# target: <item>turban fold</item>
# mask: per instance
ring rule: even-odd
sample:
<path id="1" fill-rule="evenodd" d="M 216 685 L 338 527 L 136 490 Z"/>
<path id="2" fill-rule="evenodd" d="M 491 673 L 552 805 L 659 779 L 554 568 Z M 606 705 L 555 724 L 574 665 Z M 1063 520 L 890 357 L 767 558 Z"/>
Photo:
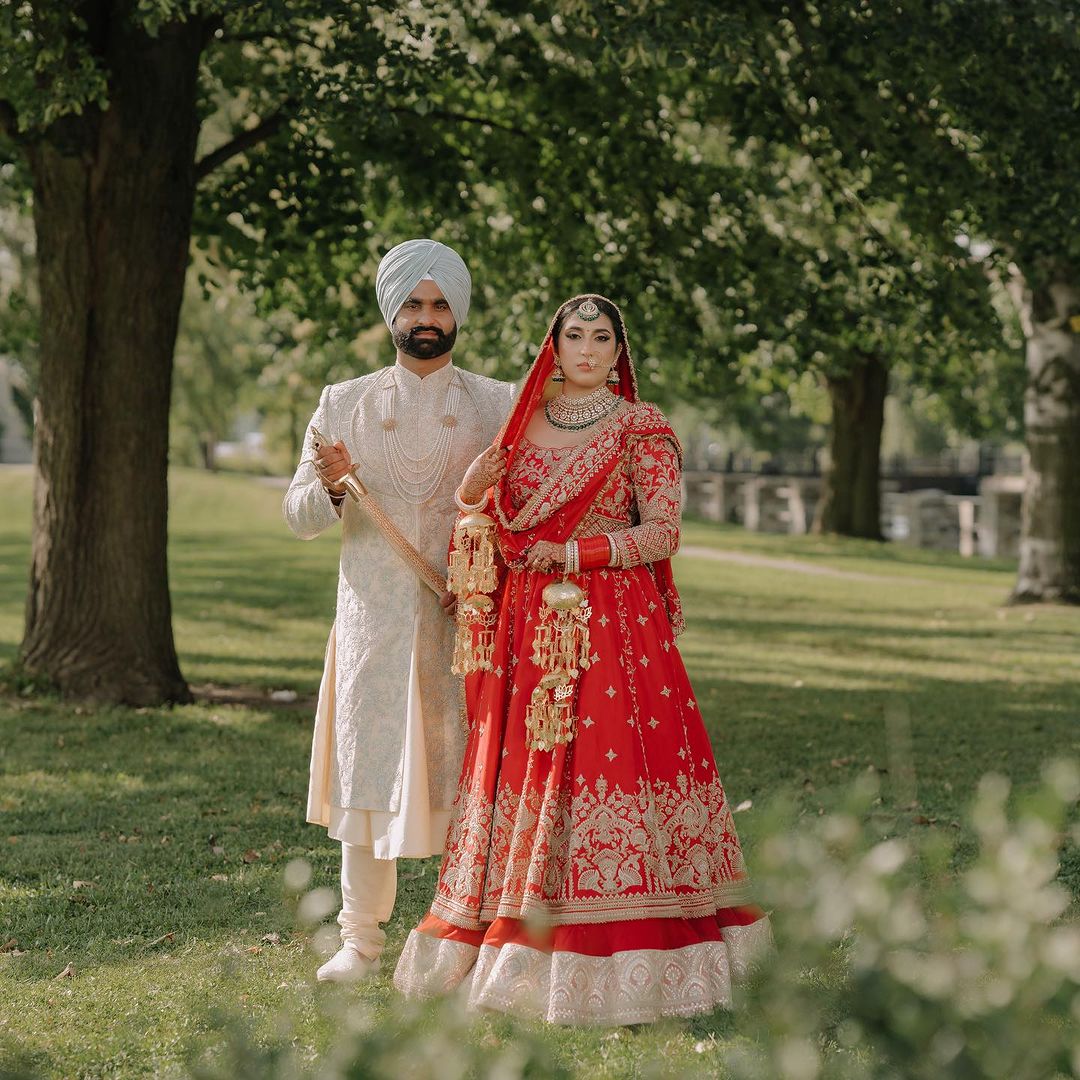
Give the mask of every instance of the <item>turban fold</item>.
<path id="1" fill-rule="evenodd" d="M 379 265 L 376 278 L 376 296 L 382 315 L 388 327 L 392 327 L 393 320 L 415 286 L 423 279 L 430 278 L 438 285 L 448 303 L 458 326 L 464 323 L 470 306 L 471 288 L 471 277 L 463 260 L 452 248 L 432 239 L 415 239 L 398 244 L 384 256 Z"/>

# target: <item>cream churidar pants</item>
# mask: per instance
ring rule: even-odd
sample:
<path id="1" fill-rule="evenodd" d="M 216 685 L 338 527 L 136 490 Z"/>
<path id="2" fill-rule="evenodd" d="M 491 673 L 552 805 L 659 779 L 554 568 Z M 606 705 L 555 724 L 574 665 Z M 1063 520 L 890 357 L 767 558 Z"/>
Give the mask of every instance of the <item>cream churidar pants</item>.
<path id="1" fill-rule="evenodd" d="M 338 917 L 342 940 L 352 945 L 364 957 L 373 960 L 381 956 L 385 943 L 385 933 L 378 924 L 390 919 L 396 896 L 396 860 L 377 859 L 370 848 L 343 842 L 341 879 L 342 897 L 342 909 Z"/>

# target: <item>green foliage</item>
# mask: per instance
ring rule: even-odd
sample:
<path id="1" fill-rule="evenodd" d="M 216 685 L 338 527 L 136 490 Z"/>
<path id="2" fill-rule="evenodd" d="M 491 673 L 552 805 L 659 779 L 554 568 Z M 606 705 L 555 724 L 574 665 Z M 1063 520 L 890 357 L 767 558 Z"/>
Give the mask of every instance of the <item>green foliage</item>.
<path id="1" fill-rule="evenodd" d="M 1062 190 L 1061 180 L 1080 169 L 1080 15 L 1073 6 L 1027 0 L 1002 6 L 992 0 L 937 0 L 861 5 L 825 0 L 799 7 L 782 2 L 756 9 L 758 33 L 751 35 L 764 78 L 741 84 L 733 114 L 786 139 L 794 132 L 823 160 L 842 161 L 850 170 L 866 174 L 876 193 L 899 200 L 904 218 L 929 235 L 940 233 L 947 242 L 960 231 L 992 241 L 1001 257 L 1014 260 L 1034 283 L 1052 271 L 1074 274 L 1080 261 L 1080 205 Z"/>
<path id="2" fill-rule="evenodd" d="M 1075 823 L 1080 774 L 1074 763 L 1060 761 L 1046 768 L 1042 787 L 1023 800 L 1015 818 L 1008 813 L 1009 781 L 997 774 L 983 777 L 969 819 L 978 841 L 977 854 L 960 874 L 953 869 L 954 842 L 933 830 L 898 837 L 890 815 L 875 812 L 875 784 L 856 787 L 845 810 L 800 822 L 778 815 L 757 848 L 758 885 L 774 915 L 778 952 L 757 980 L 741 1017 L 747 1041 L 729 1055 L 734 1076 L 742 1080 L 784 1080 L 957 1077 L 1039 1080 L 1080 1075 L 1080 924 L 1060 921 L 1071 899 L 1058 879 L 1063 832 L 1073 818 L 1072 849 L 1080 839 Z"/>
<path id="3" fill-rule="evenodd" d="M 869 163 L 844 157 L 821 109 L 806 97 L 809 48 L 795 49 L 795 23 L 762 10 L 670 0 L 661 4 L 555 2 L 525 8 L 516 0 L 461 4 L 429 0 L 408 5 L 263 1 L 243 6 L 142 0 L 130 13 L 131 25 L 157 36 L 175 19 L 199 18 L 207 34 L 200 79 L 203 117 L 195 236 L 215 272 L 239 270 L 264 316 L 283 309 L 311 329 L 309 344 L 345 358 L 357 334 L 380 324 L 371 288 L 380 253 L 406 235 L 432 234 L 460 247 L 475 271 L 474 311 L 462 343 L 470 367 L 513 379 L 531 358 L 555 305 L 585 287 L 608 293 L 625 306 L 646 394 L 664 400 L 689 395 L 715 397 L 747 428 L 762 419 L 761 395 L 786 393 L 806 374 L 841 370 L 868 353 L 885 353 L 931 389 L 969 430 L 1001 425 L 966 388 L 984 384 L 983 373 L 1017 366 L 987 299 L 984 271 L 897 189 L 884 189 Z M 16 42 L 29 8 L 9 8 L 10 70 L 58 67 L 84 76 L 10 95 L 24 137 L 53 117 L 96 107 L 105 101 L 108 58 L 94 51 L 92 29 L 53 9 Z M 830 52 L 821 59 L 839 86 L 850 89 L 852 55 Z M 832 5 L 829 18 L 846 19 L 846 5 Z"/>

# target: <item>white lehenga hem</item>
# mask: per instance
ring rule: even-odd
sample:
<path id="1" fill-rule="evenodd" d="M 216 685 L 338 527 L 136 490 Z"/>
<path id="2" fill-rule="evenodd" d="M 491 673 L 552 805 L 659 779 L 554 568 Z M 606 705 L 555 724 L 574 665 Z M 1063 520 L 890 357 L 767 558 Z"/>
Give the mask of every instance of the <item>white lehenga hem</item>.
<path id="1" fill-rule="evenodd" d="M 518 944 L 476 946 L 411 931 L 394 974 L 394 986 L 407 997 L 430 998 L 461 989 L 471 1008 L 496 1010 L 559 1024 L 619 1026 L 701 1014 L 732 1005 L 732 981 L 742 978 L 757 959 L 771 949 L 772 937 L 767 918 L 746 926 L 724 927 L 722 941 L 704 942 L 670 950 L 642 949 L 597 956 L 558 950 L 549 952 Z"/>

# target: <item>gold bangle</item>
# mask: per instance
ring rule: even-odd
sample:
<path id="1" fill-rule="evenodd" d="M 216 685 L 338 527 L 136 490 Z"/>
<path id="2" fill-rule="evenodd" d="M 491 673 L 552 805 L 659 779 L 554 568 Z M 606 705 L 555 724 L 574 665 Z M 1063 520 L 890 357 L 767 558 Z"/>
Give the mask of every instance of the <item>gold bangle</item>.
<path id="1" fill-rule="evenodd" d="M 481 499 L 477 502 L 473 504 L 467 503 L 462 499 L 460 486 L 455 492 L 454 498 L 457 506 L 460 510 L 466 513 L 481 511 L 486 505 L 488 501 L 488 491 L 485 490 Z"/>

